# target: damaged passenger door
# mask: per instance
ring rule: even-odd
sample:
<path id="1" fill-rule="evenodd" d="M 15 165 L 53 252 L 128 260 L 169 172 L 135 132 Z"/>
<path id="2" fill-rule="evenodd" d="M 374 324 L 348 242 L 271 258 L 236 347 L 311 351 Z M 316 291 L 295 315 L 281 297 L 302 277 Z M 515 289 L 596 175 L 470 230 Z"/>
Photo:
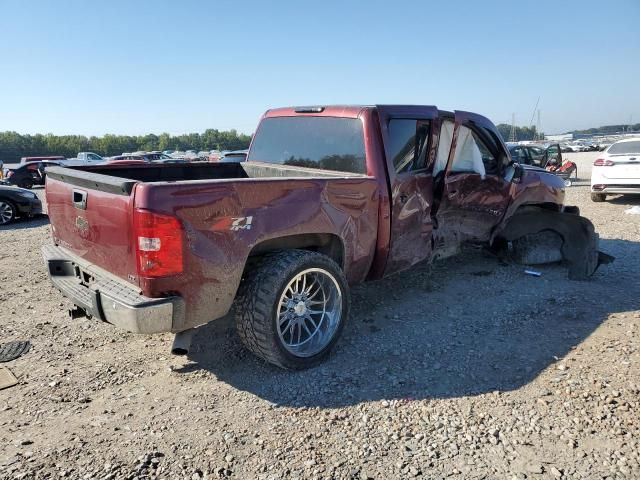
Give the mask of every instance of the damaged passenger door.
<path id="1" fill-rule="evenodd" d="M 468 112 L 456 111 L 451 145 L 444 174 L 436 177 L 439 183 L 436 187 L 438 204 L 435 214 L 434 247 L 438 256 L 447 256 L 454 253 L 458 246 L 465 241 L 474 241 L 483 242 L 489 240 L 492 230 L 502 219 L 510 202 L 512 186 L 508 168 L 510 162 L 506 147 L 494 125 L 487 118 Z M 440 159 L 436 159 L 436 166 L 445 162 Z M 447 137 L 441 131 L 440 142 Z M 441 130 L 446 128 L 446 119 Z M 438 158 L 442 154 L 439 147 Z"/>
<path id="2" fill-rule="evenodd" d="M 432 221 L 433 179 L 431 172 L 433 157 L 432 125 L 438 114 L 436 107 L 412 106 L 377 106 L 389 177 L 391 197 L 391 224 L 390 247 L 385 270 L 386 275 L 405 269 L 418 262 L 431 256 Z"/>

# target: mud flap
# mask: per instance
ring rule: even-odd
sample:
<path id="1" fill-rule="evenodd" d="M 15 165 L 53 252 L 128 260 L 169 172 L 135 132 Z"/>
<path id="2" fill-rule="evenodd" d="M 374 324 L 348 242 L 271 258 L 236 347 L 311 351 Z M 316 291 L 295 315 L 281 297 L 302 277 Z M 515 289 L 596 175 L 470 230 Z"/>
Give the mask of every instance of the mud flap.
<path id="1" fill-rule="evenodd" d="M 501 231 L 494 234 L 494 238 L 503 238 L 509 242 L 527 235 L 535 234 L 548 230 L 556 232 L 563 240 L 561 251 L 564 260 L 568 265 L 568 277 L 572 280 L 586 280 L 596 271 L 600 264 L 611 263 L 615 258 L 598 250 L 598 236 L 593 225 L 589 220 L 574 213 L 549 211 L 540 209 L 528 209 L 513 216 Z"/>

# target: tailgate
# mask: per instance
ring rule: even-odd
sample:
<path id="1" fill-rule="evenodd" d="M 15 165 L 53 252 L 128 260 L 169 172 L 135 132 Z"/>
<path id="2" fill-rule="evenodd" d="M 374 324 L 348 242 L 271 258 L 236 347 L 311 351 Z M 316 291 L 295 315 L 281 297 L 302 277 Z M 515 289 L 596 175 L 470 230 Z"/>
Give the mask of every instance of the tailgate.
<path id="1" fill-rule="evenodd" d="M 127 281 L 137 285 L 136 255 L 132 235 L 133 190 L 136 182 L 124 179 L 58 167 L 47 170 L 46 196 L 53 237 L 56 244 L 69 250 L 83 259 Z"/>

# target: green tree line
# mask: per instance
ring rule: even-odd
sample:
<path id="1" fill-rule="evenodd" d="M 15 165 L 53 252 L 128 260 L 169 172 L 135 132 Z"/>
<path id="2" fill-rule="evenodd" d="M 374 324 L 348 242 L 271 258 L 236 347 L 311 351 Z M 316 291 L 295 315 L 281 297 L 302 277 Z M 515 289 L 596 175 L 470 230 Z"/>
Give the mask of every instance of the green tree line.
<path id="1" fill-rule="evenodd" d="M 6 163 L 19 162 L 21 157 L 30 156 L 60 155 L 70 158 L 75 157 L 78 152 L 89 151 L 105 156 L 118 155 L 125 152 L 162 150 L 185 150 L 190 149 L 198 151 L 203 150 L 236 150 L 248 148 L 251 139 L 250 135 L 240 134 L 236 130 L 220 131 L 216 129 L 208 129 L 203 133 L 194 133 L 174 136 L 167 133 L 136 136 L 115 135 L 109 134 L 99 137 L 93 136 L 89 137 L 78 135 L 63 135 L 43 134 L 25 135 L 8 131 L 0 133 L 0 159 Z"/>
<path id="2" fill-rule="evenodd" d="M 533 140 L 536 138 L 537 131 L 535 126 L 527 127 L 519 127 L 515 126 L 516 141 Z M 498 124 L 497 127 L 505 142 L 510 140 L 511 125 L 505 124 Z"/>

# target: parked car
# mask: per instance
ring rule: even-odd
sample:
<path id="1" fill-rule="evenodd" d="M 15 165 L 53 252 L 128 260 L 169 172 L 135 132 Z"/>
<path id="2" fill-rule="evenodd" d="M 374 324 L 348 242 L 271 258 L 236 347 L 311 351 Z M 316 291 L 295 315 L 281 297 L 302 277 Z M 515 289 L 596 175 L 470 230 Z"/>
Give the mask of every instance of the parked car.
<path id="1" fill-rule="evenodd" d="M 101 163 L 105 161 L 103 157 L 95 153 L 91 152 L 79 152 L 75 159 L 67 159 L 70 160 L 75 160 L 83 163 L 90 164 Z"/>
<path id="2" fill-rule="evenodd" d="M 585 144 L 581 143 L 574 143 L 570 145 L 569 145 L 575 153 L 576 152 L 584 152 L 589 151 L 589 146 Z"/>
<path id="3" fill-rule="evenodd" d="M 574 150 L 570 145 L 566 144 L 560 144 L 560 148 L 562 153 L 565 153 L 574 152 Z"/>
<path id="4" fill-rule="evenodd" d="M 571 176 L 577 179 L 577 165 L 573 162 L 569 161 L 563 162 L 561 144 L 553 144 L 544 146 L 528 144 L 527 145 L 509 144 L 508 148 L 513 161 L 525 165 L 530 165 L 542 168 L 558 176 L 563 179 L 565 186 L 572 186 Z"/>
<path id="5" fill-rule="evenodd" d="M 572 280 L 588 278 L 607 257 L 599 253 L 593 225 L 565 203 L 563 181 L 540 168 L 513 163 L 496 127 L 487 118 L 468 112 L 445 112 L 431 106 L 389 106 L 284 108 L 269 110 L 263 117 L 252 140 L 246 162 L 122 166 L 88 166 L 51 170 L 46 188 L 53 243 L 43 249 L 52 283 L 76 305 L 73 316 L 86 314 L 136 333 L 175 332 L 174 353 L 186 353 L 194 328 L 225 316 L 234 304 L 238 333 L 248 349 L 268 362 L 287 368 L 306 368 L 323 360 L 337 341 L 348 319 L 350 285 L 395 274 L 417 263 L 456 254 L 463 242 L 503 247 L 509 243 L 527 264 L 566 260 Z M 546 257 L 532 260 L 541 249 Z"/>
<path id="6" fill-rule="evenodd" d="M 27 163 L 14 169 L 9 169 L 6 176 L 6 181 L 11 184 L 26 189 L 30 189 L 35 185 L 45 185 L 46 175 L 46 169 L 55 166 L 64 166 L 60 161 L 36 161 Z"/>
<path id="7" fill-rule="evenodd" d="M 62 161 L 66 160 L 66 157 L 53 155 L 54 156 L 40 156 L 22 157 L 20 162 L 21 164 L 38 162 L 45 161 Z"/>
<path id="8" fill-rule="evenodd" d="M 21 157 L 20 163 L 4 164 L 2 168 L 4 176 L 7 177 L 9 170 L 15 170 L 26 164 L 31 163 L 36 163 L 44 161 L 54 161 L 62 163 L 65 163 L 67 159 L 63 156 L 32 156 L 28 157 Z"/>
<path id="9" fill-rule="evenodd" d="M 229 162 L 242 162 L 246 161 L 248 150 L 240 150 L 236 151 L 232 151 L 226 153 L 217 160 L 222 163 Z"/>
<path id="10" fill-rule="evenodd" d="M 180 164 L 189 163 L 189 160 L 182 158 L 174 158 L 168 157 L 170 158 L 164 158 L 157 160 L 153 161 L 153 163 L 160 164 Z"/>
<path id="11" fill-rule="evenodd" d="M 132 161 L 153 162 L 161 160 L 165 160 L 172 159 L 172 157 L 159 152 L 135 152 L 112 157 L 106 163 L 112 163 L 116 161 L 120 161 L 127 160 Z"/>
<path id="12" fill-rule="evenodd" d="M 218 150 L 210 150 L 208 157 L 208 161 L 211 162 L 218 162 L 221 157 L 221 152 Z"/>
<path id="13" fill-rule="evenodd" d="M 9 223 L 19 217 L 30 217 L 36 215 L 42 214 L 42 204 L 35 193 L 26 189 L 0 184 L 0 225 L 4 225 Z"/>
<path id="14" fill-rule="evenodd" d="M 513 160 L 518 163 L 526 165 L 533 165 L 541 167 L 545 156 L 546 149 L 536 145 L 526 144 L 509 144 L 508 147 L 509 152 Z"/>
<path id="15" fill-rule="evenodd" d="M 621 140 L 613 144 L 601 155 L 594 161 L 591 176 L 591 199 L 595 202 L 604 202 L 608 194 L 640 194 L 640 137 Z"/>

